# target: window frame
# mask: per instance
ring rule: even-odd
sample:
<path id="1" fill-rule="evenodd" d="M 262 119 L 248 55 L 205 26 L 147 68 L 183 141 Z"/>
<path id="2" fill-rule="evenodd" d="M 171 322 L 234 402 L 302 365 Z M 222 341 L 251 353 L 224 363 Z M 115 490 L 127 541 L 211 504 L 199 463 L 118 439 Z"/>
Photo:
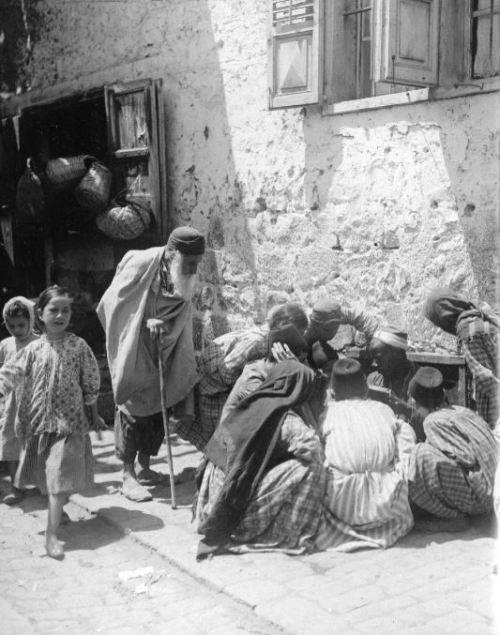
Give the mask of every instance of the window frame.
<path id="1" fill-rule="evenodd" d="M 387 93 L 358 98 L 353 98 L 355 77 L 354 73 L 345 73 L 343 64 L 336 61 L 343 58 L 340 52 L 345 49 L 344 36 L 344 24 L 339 18 L 345 5 L 337 0 L 319 0 L 318 13 L 320 30 L 319 55 L 320 70 L 318 85 L 320 90 L 318 101 L 322 114 L 327 115 L 380 108 L 493 92 L 500 90 L 500 74 L 478 78 L 472 77 L 472 0 L 454 0 L 435 0 L 437 7 L 437 26 L 439 30 L 436 49 L 437 81 L 426 86 L 393 83 L 390 79 L 376 84 L 380 88 L 387 86 Z M 380 64 L 381 43 L 380 35 L 374 32 L 382 26 L 373 22 L 380 20 L 379 14 L 391 0 L 372 0 L 372 37 L 373 41 L 372 64 Z M 298 106 L 309 105 L 310 101 L 292 104 Z M 269 108 L 273 108 L 272 102 L 271 95 Z"/>

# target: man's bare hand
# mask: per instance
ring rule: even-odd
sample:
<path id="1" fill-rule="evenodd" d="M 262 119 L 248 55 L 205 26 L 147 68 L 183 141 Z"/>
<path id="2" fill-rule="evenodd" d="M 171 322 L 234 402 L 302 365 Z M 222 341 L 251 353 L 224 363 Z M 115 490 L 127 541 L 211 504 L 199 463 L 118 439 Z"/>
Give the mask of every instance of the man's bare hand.
<path id="1" fill-rule="evenodd" d="M 293 359 L 297 360 L 297 358 L 290 349 L 287 344 L 283 344 L 279 342 L 275 342 L 271 348 L 271 352 L 274 359 L 279 362 L 288 360 Z"/>
<path id="2" fill-rule="evenodd" d="M 154 318 L 147 319 L 146 325 L 149 330 L 150 335 L 153 340 L 157 340 L 165 330 L 164 322 L 162 320 Z"/>

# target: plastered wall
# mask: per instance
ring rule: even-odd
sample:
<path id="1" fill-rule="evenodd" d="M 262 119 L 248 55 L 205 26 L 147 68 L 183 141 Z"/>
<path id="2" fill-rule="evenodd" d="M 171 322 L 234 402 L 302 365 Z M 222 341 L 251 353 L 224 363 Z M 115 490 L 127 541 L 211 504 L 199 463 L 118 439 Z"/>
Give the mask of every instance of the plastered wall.
<path id="1" fill-rule="evenodd" d="M 427 290 L 437 285 L 448 285 L 494 304 L 497 273 L 499 168 L 499 92 L 325 117 L 317 106 L 271 111 L 267 108 L 266 0 L 160 0 L 86 1 L 24 0 L 24 13 L 19 6 L 3 30 L 16 57 L 17 75 L 4 65 L 4 90 L 21 93 L 2 102 L 2 114 L 8 114 L 21 105 L 118 80 L 125 81 L 148 77 L 163 79 L 168 125 L 167 139 L 170 212 L 176 224 L 191 223 L 207 232 L 210 249 L 204 262 L 201 306 L 228 317 L 230 327 L 263 320 L 271 305 L 294 298 L 309 306 L 323 294 L 367 309 L 381 318 L 408 329 L 413 340 L 450 344 L 421 318 L 421 303 Z"/>

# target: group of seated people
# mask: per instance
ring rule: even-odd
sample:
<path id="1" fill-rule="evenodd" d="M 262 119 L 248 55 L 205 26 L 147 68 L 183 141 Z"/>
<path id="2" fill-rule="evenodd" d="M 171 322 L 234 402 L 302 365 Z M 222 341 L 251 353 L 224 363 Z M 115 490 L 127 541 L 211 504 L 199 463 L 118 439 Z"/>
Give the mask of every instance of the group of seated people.
<path id="1" fill-rule="evenodd" d="M 388 548 L 411 530 L 416 519 L 462 522 L 475 515 L 489 514 L 493 508 L 493 491 L 497 462 L 496 423 L 498 415 L 497 317 L 446 290 L 431 295 L 425 306 L 426 316 L 437 325 L 457 336 L 473 377 L 477 412 L 448 402 L 442 373 L 434 367 L 416 367 L 406 359 L 407 335 L 391 327 L 380 327 L 375 319 L 325 300 L 316 304 L 309 319 L 299 304 L 283 304 L 270 313 L 268 325 L 220 335 L 203 350 L 198 363 L 201 380 L 196 389 L 196 421 L 177 421 L 177 433 L 193 442 L 205 455 L 198 473 L 196 516 L 200 536 L 198 559 L 224 551 L 279 550 L 294 554 L 330 549 L 350 551 L 365 547 Z M 358 360 L 335 351 L 330 344 L 340 324 L 351 324 L 364 335 L 377 370 L 369 373 Z M 388 390 L 393 400 L 380 401 L 379 386 Z"/>

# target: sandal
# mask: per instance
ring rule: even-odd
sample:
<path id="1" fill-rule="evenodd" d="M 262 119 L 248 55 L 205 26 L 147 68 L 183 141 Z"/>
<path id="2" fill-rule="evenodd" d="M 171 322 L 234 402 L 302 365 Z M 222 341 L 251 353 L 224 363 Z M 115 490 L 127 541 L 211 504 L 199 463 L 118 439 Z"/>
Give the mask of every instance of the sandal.
<path id="1" fill-rule="evenodd" d="M 144 487 L 135 481 L 131 481 L 129 485 L 126 480 L 121 487 L 120 493 L 128 499 L 134 502 L 142 502 L 151 501 L 153 498 L 150 492 Z"/>

